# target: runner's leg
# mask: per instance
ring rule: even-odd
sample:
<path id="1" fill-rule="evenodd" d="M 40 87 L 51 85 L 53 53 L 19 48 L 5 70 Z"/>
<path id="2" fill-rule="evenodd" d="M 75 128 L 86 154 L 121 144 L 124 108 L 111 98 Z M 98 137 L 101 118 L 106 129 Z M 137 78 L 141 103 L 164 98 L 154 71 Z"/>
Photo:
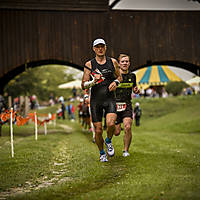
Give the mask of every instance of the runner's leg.
<path id="1" fill-rule="evenodd" d="M 115 136 L 119 136 L 121 131 L 121 124 L 117 124 L 116 126 L 115 124 Z"/>
<path id="2" fill-rule="evenodd" d="M 131 129 L 132 125 L 132 119 L 130 117 L 126 117 L 123 119 L 124 129 L 124 151 L 128 151 L 132 140 L 132 127 Z"/>
<path id="3" fill-rule="evenodd" d="M 107 137 L 110 139 L 112 139 L 113 135 L 115 132 L 115 123 L 117 116 L 115 113 L 108 113 L 106 116 L 107 130 Z"/>
<path id="4" fill-rule="evenodd" d="M 103 149 L 104 144 L 104 140 L 102 135 L 103 131 L 102 126 L 102 122 L 95 122 L 93 123 L 95 130 L 95 141 L 99 149 L 99 151 L 102 151 Z"/>

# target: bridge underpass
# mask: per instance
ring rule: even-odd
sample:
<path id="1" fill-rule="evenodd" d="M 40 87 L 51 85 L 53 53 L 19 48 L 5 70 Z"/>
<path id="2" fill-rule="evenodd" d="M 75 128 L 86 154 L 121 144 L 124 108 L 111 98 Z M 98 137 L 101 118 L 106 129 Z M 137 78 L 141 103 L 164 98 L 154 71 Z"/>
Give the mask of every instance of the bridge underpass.
<path id="1" fill-rule="evenodd" d="M 110 9 L 106 0 L 93 2 L 88 1 L 90 6 L 76 5 L 76 8 L 68 6 L 61 6 L 60 1 L 53 1 L 58 6 L 45 4 L 46 0 L 42 0 L 43 4 L 29 4 L 25 1 L 21 1 L 21 7 L 17 4 L 18 0 L 9 0 L 10 4 L 6 6 L 1 1 L 0 6 L 0 37 L 1 41 L 0 52 L 0 90 L 2 92 L 5 85 L 14 77 L 25 70 L 26 68 L 38 66 L 45 64 L 56 64 L 69 65 L 78 69 L 83 70 L 83 64 L 88 60 L 94 56 L 91 48 L 93 40 L 98 37 L 102 37 L 106 40 L 108 47 L 107 55 L 117 58 L 120 53 L 128 53 L 131 57 L 131 70 L 136 70 L 152 64 L 167 64 L 185 69 L 199 75 L 200 63 L 200 49 L 198 44 L 200 43 L 200 11 L 194 11 L 130 11 L 114 10 Z"/>

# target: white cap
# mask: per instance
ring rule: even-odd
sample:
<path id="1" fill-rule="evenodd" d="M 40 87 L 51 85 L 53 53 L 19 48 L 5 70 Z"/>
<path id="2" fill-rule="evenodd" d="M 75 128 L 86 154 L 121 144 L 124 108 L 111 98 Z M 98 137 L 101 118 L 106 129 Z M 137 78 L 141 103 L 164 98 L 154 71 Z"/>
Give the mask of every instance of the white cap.
<path id="1" fill-rule="evenodd" d="M 104 40 L 99 38 L 99 39 L 94 40 L 93 45 L 93 47 L 99 44 L 107 45 L 106 44 Z"/>
<path id="2" fill-rule="evenodd" d="M 137 103 L 136 101 L 135 106 L 139 106 L 140 105 L 138 101 Z"/>

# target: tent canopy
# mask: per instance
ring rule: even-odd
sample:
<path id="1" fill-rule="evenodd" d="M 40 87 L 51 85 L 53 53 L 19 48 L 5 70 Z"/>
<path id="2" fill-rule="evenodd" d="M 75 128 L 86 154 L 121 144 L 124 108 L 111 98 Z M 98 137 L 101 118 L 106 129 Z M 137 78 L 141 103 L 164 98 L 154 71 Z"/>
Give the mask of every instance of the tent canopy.
<path id="1" fill-rule="evenodd" d="M 78 89 L 79 88 L 81 88 L 81 80 L 76 80 L 69 82 L 59 85 L 58 88 L 63 89 L 67 89 L 74 88 L 74 87 Z"/>
<path id="2" fill-rule="evenodd" d="M 191 79 L 185 82 L 187 83 L 187 84 L 194 88 L 194 89 L 196 93 L 200 92 L 200 77 L 199 76 L 195 76 L 197 77 L 194 77 Z"/>
<path id="3" fill-rule="evenodd" d="M 198 76 L 197 76 L 185 82 L 188 84 L 192 86 L 200 86 L 200 77 Z"/>
<path id="4" fill-rule="evenodd" d="M 151 86 L 160 86 L 165 85 L 170 81 L 182 81 L 182 79 L 178 76 L 166 65 L 154 65 L 144 68 L 141 69 L 135 72 L 137 80 L 137 84 L 144 89 L 145 89 Z"/>

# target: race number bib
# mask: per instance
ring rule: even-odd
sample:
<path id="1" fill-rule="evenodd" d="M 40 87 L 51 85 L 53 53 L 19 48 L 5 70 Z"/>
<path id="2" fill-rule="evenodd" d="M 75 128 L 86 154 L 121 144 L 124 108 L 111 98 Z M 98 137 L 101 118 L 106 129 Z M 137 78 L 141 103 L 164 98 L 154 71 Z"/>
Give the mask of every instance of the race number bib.
<path id="1" fill-rule="evenodd" d="M 117 108 L 117 112 L 125 111 L 126 109 L 126 103 L 124 103 L 118 102 L 117 104 L 116 102 Z"/>

